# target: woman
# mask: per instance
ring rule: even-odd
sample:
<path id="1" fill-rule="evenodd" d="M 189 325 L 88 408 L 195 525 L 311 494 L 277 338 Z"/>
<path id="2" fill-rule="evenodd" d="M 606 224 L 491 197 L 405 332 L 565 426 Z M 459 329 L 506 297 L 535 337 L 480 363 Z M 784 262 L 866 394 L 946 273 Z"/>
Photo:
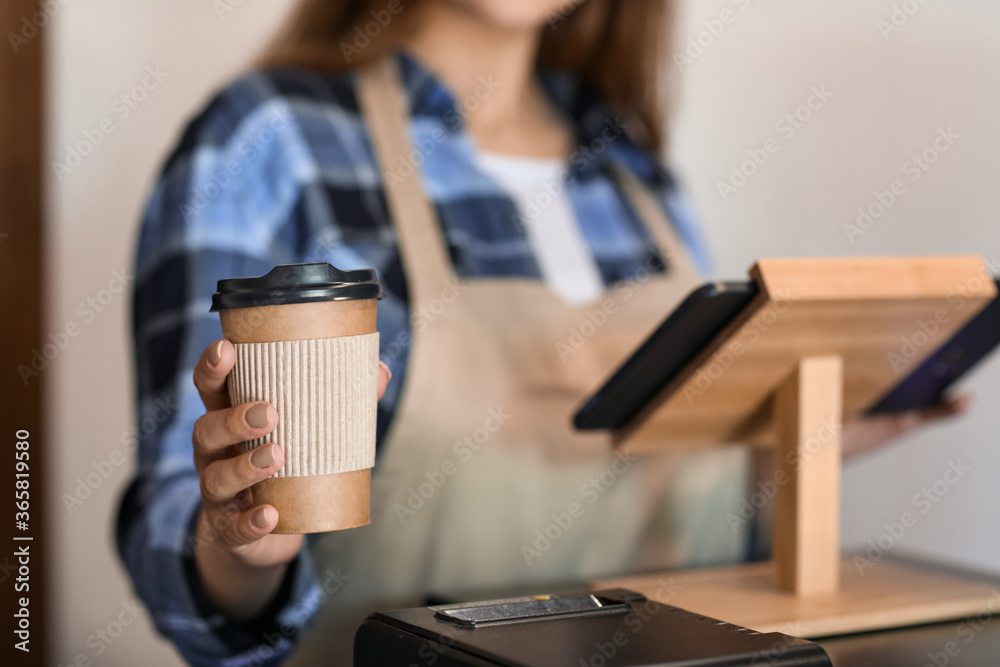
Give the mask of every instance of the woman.
<path id="1" fill-rule="evenodd" d="M 151 198 L 140 237 L 135 302 L 135 333 L 141 410 L 165 397 L 179 406 L 166 426 L 142 443 L 138 476 L 123 501 L 118 528 L 119 549 L 157 626 L 193 665 L 278 663 L 290 653 L 303 626 L 323 614 L 303 656 L 324 654 L 324 641 L 340 642 L 339 656 L 349 656 L 349 639 L 363 615 L 374 608 L 418 603 L 424 594 L 559 582 L 651 568 L 732 561 L 743 557 L 748 536 L 730 529 L 724 515 L 738 506 L 748 474 L 740 451 L 663 456 L 641 461 L 611 454 L 606 436 L 573 433 L 570 414 L 697 281 L 689 256 L 703 269 L 707 263 L 701 240 L 671 176 L 656 160 L 664 135 L 657 73 L 668 17 L 666 0 L 451 0 L 389 1 L 307 0 L 290 23 L 265 68 L 230 85 L 190 124 Z M 207 303 L 219 278 L 263 274 L 275 264 L 326 260 L 341 268 L 376 267 L 389 297 L 378 306 L 381 341 L 379 452 L 373 487 L 371 527 L 313 538 L 270 534 L 278 518 L 273 506 L 249 507 L 247 489 L 282 467 L 281 442 L 240 455 L 237 443 L 271 433 L 278 413 L 265 403 L 230 406 L 224 383 L 235 357 Z M 844 449 L 863 450 L 925 419 L 926 415 L 854 427 Z"/>

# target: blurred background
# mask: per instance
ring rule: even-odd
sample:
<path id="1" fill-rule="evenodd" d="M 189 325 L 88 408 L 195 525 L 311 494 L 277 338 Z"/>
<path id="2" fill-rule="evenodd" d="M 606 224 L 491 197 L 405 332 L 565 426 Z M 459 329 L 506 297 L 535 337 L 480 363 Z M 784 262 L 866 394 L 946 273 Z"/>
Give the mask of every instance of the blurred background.
<path id="1" fill-rule="evenodd" d="M 686 184 L 710 238 L 717 278 L 741 278 L 757 257 L 977 253 L 1000 263 L 1000 221 L 996 203 L 1000 128 L 1000 4 L 989 0 L 840 0 L 834 3 L 791 0 L 681 0 L 675 56 L 665 69 L 675 91 L 669 160 Z M 141 208 L 160 166 L 184 125 L 216 88 L 246 68 L 294 3 L 252 0 L 59 0 L 44 32 L 46 116 L 44 130 L 46 307 L 42 335 L 78 323 L 80 331 L 44 372 L 44 419 L 49 450 L 48 527 L 52 631 L 48 632 L 49 664 L 71 665 L 82 655 L 100 665 L 178 666 L 178 656 L 141 617 L 108 643 L 94 634 L 114 622 L 133 595 L 113 547 L 113 512 L 134 467 L 128 445 L 134 430 L 128 289 L 114 294 L 116 275 L 129 275 Z M 1000 497 L 997 405 L 1000 401 L 1000 360 L 993 358 L 964 383 L 974 400 L 971 415 L 911 436 L 885 451 L 848 465 L 843 480 L 843 540 L 846 547 L 864 547 L 913 506 L 912 499 L 957 460 L 972 468 L 898 543 L 894 550 L 1000 573 L 1000 531 L 994 530 Z M 858 227 L 859 208 L 866 209 L 899 178 L 907 189 L 877 219 Z M 67 161 L 67 149 L 103 125 L 112 128 L 69 172 L 53 166 Z M 947 150 L 924 169 L 907 163 L 933 146 L 940 132 L 951 135 Z M 732 173 L 766 144 L 780 148 L 743 179 Z M 94 472 L 110 471 L 81 503 L 63 503 Z M 729 24 L 717 23 L 723 9 L 731 12 Z"/>

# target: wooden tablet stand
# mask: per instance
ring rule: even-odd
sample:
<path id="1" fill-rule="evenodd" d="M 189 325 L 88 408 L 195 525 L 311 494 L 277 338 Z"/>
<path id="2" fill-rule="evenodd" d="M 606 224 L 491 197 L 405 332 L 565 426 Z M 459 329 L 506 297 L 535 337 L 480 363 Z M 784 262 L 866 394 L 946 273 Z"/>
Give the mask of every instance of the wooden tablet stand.
<path id="1" fill-rule="evenodd" d="M 999 582 L 955 575 L 889 558 L 861 562 L 839 556 L 841 424 L 861 415 L 997 296 L 995 283 L 981 257 L 959 257 L 760 260 L 750 271 L 760 290 L 756 298 L 628 427 L 614 434 L 617 445 L 631 452 L 661 451 L 668 448 L 757 442 L 773 448 L 775 492 L 772 543 L 772 562 L 595 582 L 597 588 L 623 587 L 645 592 L 654 600 L 666 575 L 674 582 L 671 604 L 763 632 L 780 631 L 801 636 L 820 636 L 948 619 L 1000 607 Z"/>

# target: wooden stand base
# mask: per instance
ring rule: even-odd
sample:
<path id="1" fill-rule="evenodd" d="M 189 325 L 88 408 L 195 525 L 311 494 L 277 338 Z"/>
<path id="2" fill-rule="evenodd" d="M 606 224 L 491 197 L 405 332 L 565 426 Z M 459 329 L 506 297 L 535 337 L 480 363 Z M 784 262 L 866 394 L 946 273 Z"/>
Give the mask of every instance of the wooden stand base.
<path id="1" fill-rule="evenodd" d="M 595 589 L 622 587 L 642 593 L 651 599 L 761 632 L 780 632 L 794 636 L 812 638 L 975 617 L 982 612 L 995 615 L 1000 609 L 1000 579 L 958 572 L 928 565 L 886 557 L 876 562 L 867 561 L 861 571 L 851 555 L 840 561 L 840 592 L 822 595 L 799 596 L 776 588 L 774 565 L 770 563 L 671 572 L 592 582 Z"/>
<path id="2" fill-rule="evenodd" d="M 624 427 L 614 433 L 615 443 L 631 452 L 746 442 L 767 434 L 775 449 L 772 563 L 597 581 L 595 587 L 634 589 L 651 599 L 763 632 L 775 631 L 802 637 L 819 637 L 955 619 L 1000 611 L 1000 581 L 888 558 L 872 563 L 839 556 L 841 425 L 865 412 L 926 358 L 997 297 L 996 283 L 981 257 L 957 257 L 816 259 L 765 259 L 750 271 L 759 289 L 758 296 Z"/>

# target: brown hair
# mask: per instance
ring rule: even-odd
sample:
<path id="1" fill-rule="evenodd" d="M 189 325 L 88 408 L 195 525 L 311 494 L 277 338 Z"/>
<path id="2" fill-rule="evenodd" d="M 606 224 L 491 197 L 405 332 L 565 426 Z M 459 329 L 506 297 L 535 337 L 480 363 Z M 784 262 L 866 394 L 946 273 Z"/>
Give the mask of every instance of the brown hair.
<path id="1" fill-rule="evenodd" d="M 550 17 L 549 26 L 544 27 L 539 52 L 539 64 L 572 71 L 607 98 L 617 111 L 630 119 L 631 135 L 650 150 L 660 150 L 665 140 L 665 102 L 660 74 L 673 19 L 671 0 L 567 0 L 562 10 Z M 278 35 L 262 63 L 266 65 L 290 65 L 341 71 L 361 67 L 397 49 L 412 25 L 416 14 L 404 0 L 303 0 Z"/>

